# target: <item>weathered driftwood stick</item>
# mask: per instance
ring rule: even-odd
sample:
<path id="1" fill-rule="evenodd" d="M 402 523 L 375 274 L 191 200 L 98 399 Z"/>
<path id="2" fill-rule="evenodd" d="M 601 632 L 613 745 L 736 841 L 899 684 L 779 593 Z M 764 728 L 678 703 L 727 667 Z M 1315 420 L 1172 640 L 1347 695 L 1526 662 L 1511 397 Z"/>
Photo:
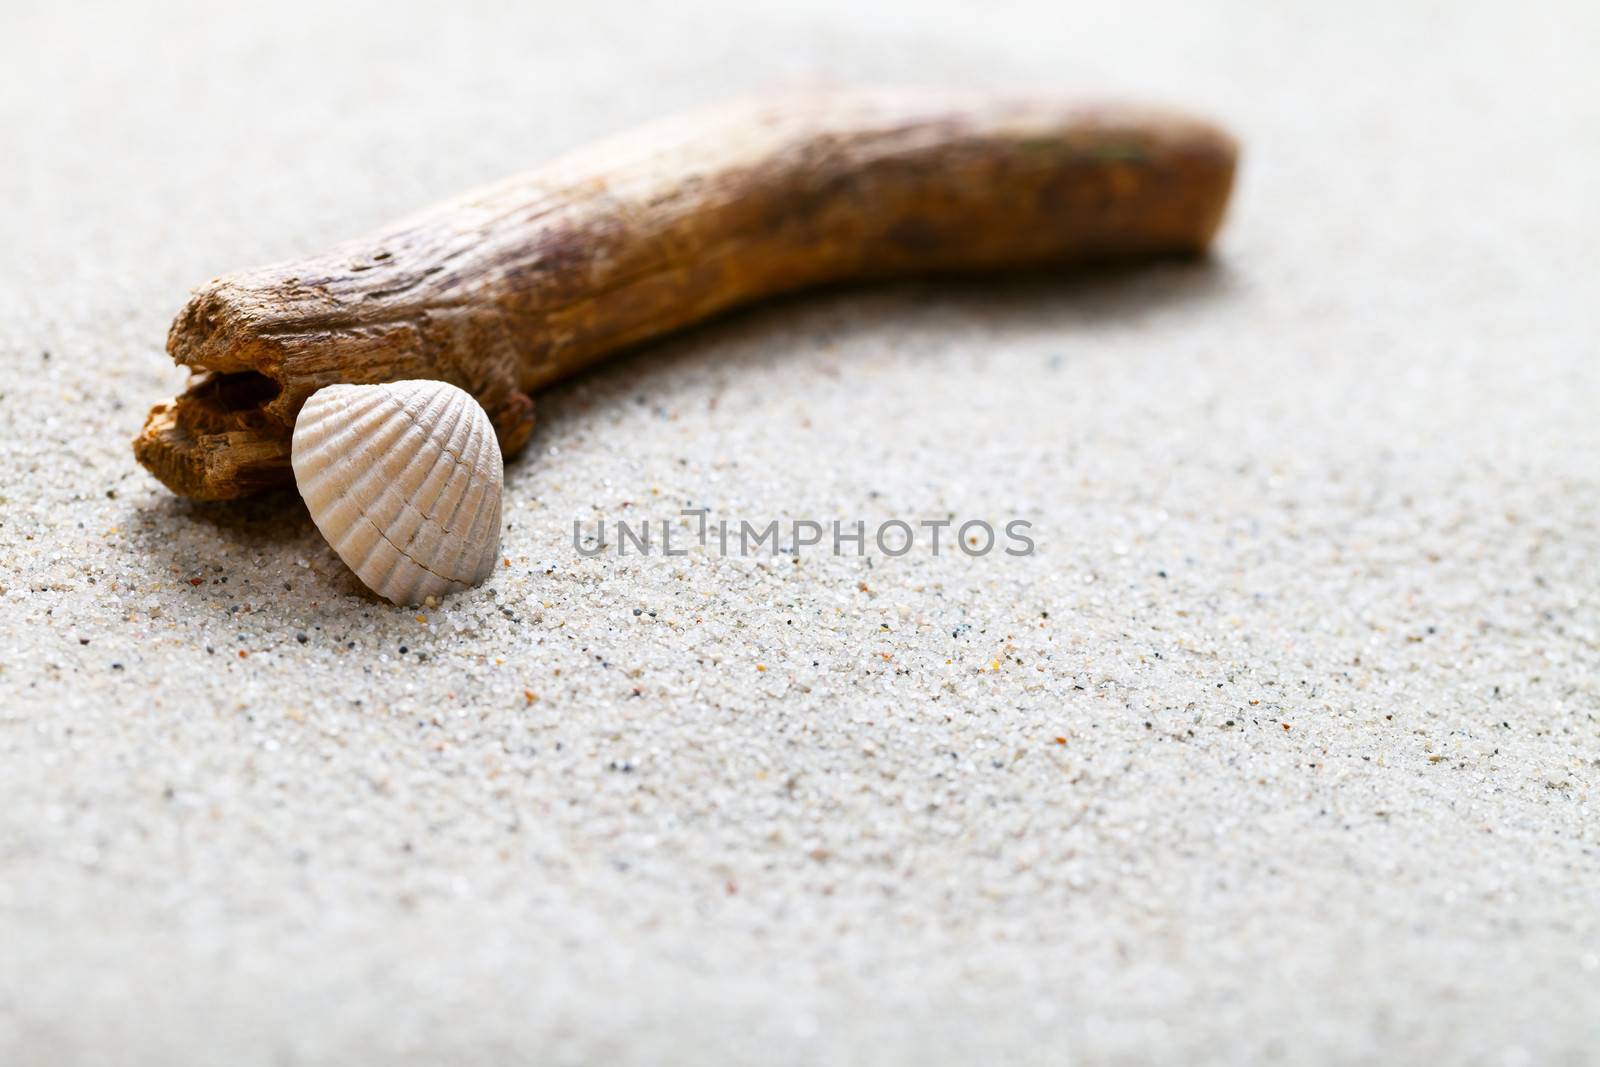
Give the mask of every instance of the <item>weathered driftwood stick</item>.
<path id="1" fill-rule="evenodd" d="M 197 373 L 182 396 L 153 408 L 134 447 L 137 458 L 175 492 L 200 499 L 228 499 L 290 481 L 289 440 L 301 403 L 323 385 L 432 377 L 470 391 L 488 411 L 507 456 L 524 445 L 533 424 L 529 392 L 618 350 L 763 296 L 824 282 L 1074 264 L 1202 251 L 1221 220 L 1233 178 L 1236 144 L 1214 125 L 1174 113 L 1128 106 L 901 92 L 845 92 L 771 97 L 668 121 L 602 143 L 305 260 L 226 275 L 199 289 L 170 328 L 168 352 Z"/>

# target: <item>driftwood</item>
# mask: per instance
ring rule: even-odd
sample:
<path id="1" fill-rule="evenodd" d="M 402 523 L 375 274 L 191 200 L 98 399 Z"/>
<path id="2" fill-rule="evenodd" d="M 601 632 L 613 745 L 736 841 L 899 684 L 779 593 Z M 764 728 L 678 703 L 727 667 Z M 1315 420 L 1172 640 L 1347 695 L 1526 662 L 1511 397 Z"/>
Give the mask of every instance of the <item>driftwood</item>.
<path id="1" fill-rule="evenodd" d="M 1233 181 L 1234 140 L 1210 123 L 1165 111 L 1117 105 L 894 92 L 845 92 L 771 97 L 668 121 L 601 143 L 305 260 L 226 275 L 198 289 L 171 327 L 167 350 L 195 373 L 183 395 L 153 408 L 133 448 L 139 461 L 178 494 L 203 499 L 231 499 L 291 481 L 289 441 L 299 407 L 323 385 L 428 378 L 446 380 L 471 392 L 486 409 L 508 457 L 526 442 L 534 420 L 530 392 L 618 350 L 769 294 L 827 282 L 1093 263 L 1203 251 L 1220 222 Z"/>

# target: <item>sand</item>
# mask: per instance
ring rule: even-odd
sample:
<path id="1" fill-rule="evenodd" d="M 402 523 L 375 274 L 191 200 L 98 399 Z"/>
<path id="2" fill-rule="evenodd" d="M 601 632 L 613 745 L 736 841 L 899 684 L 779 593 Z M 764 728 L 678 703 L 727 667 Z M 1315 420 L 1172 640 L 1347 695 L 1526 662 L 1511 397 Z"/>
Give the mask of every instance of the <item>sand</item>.
<path id="1" fill-rule="evenodd" d="M 1600 361 L 1595 249 L 1600 246 L 1600 8 L 1588 3 L 1251 5 L 832 3 L 779 11 L 722 0 L 659 5 L 284 6 L 247 15 L 229 6 L 7 4 L 0 71 L 0 1064 L 1367 1062 L 1578 1063 L 1600 1050 Z M 483 589 L 416 612 L 365 598 L 290 494 L 227 507 L 176 501 L 132 462 L 128 444 L 148 406 L 182 386 L 161 345 L 188 288 L 221 270 L 296 255 L 637 121 L 753 88 L 810 80 L 1063 88 L 1176 101 L 1226 119 L 1247 146 L 1234 209 L 1212 261 L 1108 277 L 898 285 L 782 301 L 655 346 L 544 397 L 534 446 L 507 470 L 505 565 Z M 686 505 L 737 520 L 1026 519 L 1034 555 L 581 556 L 573 520 L 674 519 Z"/>

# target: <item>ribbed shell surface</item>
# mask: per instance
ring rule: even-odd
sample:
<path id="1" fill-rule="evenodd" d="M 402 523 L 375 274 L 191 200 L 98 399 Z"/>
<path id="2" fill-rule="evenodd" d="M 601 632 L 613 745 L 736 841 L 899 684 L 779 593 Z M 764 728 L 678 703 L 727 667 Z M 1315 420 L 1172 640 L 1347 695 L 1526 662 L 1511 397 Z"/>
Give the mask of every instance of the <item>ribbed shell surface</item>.
<path id="1" fill-rule="evenodd" d="M 317 526 L 334 550 L 366 586 L 395 604 L 410 604 L 477 585 L 493 571 L 499 548 L 503 462 L 493 427 L 479 403 L 462 389 L 439 381 L 411 380 L 372 385 L 330 385 L 319 390 L 302 406 L 293 433 L 291 458 L 296 484 Z"/>

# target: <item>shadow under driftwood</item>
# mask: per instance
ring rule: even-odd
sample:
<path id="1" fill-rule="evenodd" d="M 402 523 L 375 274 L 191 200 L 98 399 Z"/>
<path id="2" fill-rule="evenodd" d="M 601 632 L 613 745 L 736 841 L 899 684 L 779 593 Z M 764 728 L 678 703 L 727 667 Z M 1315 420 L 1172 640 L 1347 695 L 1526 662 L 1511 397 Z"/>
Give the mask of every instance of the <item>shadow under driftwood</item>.
<path id="1" fill-rule="evenodd" d="M 1145 316 L 1174 313 L 1226 297 L 1237 289 L 1237 279 L 1226 262 L 1212 255 L 1105 267 L 945 277 L 867 285 L 832 286 L 789 294 L 727 312 L 658 341 L 631 348 L 536 396 L 536 424 L 530 445 L 506 463 L 507 484 L 542 452 L 541 442 L 552 430 L 615 405 L 669 389 L 673 380 L 711 373 L 738 373 L 738 367 L 807 358 L 791 345 L 763 344 L 763 338 L 812 333 L 838 343 L 859 332 L 862 318 L 871 319 L 876 333 L 906 339 L 944 339 L 952 328 L 979 329 L 990 339 L 1047 334 L 1082 339 L 1111 324 L 1123 328 Z"/>

